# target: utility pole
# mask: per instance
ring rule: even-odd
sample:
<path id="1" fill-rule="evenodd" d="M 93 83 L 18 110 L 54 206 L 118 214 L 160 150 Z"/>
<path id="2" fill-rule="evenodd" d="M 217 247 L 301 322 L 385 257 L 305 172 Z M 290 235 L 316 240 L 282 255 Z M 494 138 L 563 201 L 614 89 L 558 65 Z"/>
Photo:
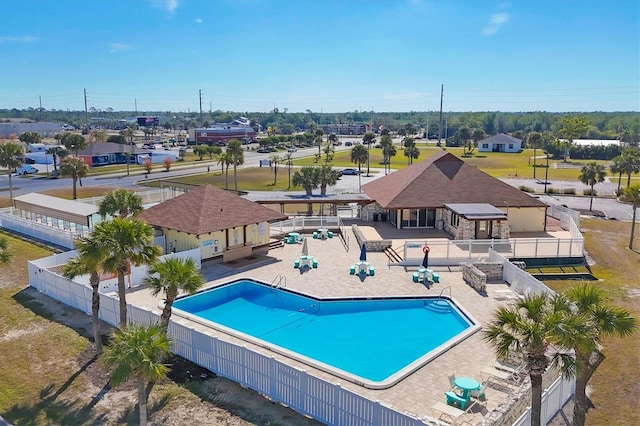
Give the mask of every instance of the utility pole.
<path id="1" fill-rule="evenodd" d="M 89 129 L 88 110 L 87 105 L 87 91 L 85 87 L 84 92 L 84 97 L 85 115 L 85 127 L 88 132 Z"/>
<path id="2" fill-rule="evenodd" d="M 134 105 L 136 116 L 138 112 L 137 105 L 137 99 L 134 99 Z"/>
<path id="3" fill-rule="evenodd" d="M 199 90 L 199 106 L 200 116 L 202 119 L 202 92 L 200 88 Z"/>
<path id="4" fill-rule="evenodd" d="M 39 95 L 39 119 L 42 120 L 42 102 L 41 95 Z"/>
<path id="5" fill-rule="evenodd" d="M 441 87 L 441 91 L 440 110 L 439 116 L 438 135 L 438 141 L 437 146 L 441 146 L 442 126 L 442 116 L 443 96 L 443 89 L 444 85 L 442 83 Z"/>

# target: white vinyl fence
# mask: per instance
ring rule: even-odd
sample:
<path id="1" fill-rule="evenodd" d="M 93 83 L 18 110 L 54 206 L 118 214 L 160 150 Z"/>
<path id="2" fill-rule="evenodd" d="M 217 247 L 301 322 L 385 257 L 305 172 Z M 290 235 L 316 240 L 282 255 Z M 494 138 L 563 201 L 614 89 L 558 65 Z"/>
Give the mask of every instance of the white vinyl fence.
<path id="1" fill-rule="evenodd" d="M 399 412 L 376 401 L 370 400 L 336 384 L 328 382 L 297 368 L 289 366 L 271 356 L 267 356 L 198 331 L 192 328 L 170 321 L 169 333 L 174 339 L 173 352 L 217 374 L 239 383 L 318 421 L 330 425 L 370 425 L 421 426 L 427 424 L 443 424 L 431 419 L 421 420 L 408 414 Z M 31 286 L 54 299 L 90 315 L 92 288 L 67 279 L 44 268 L 48 264 L 53 264 L 58 261 L 29 261 L 28 267 Z M 116 327 L 119 322 L 119 301 L 113 294 L 100 294 L 100 319 Z M 127 316 L 131 323 L 146 325 L 159 322 L 161 317 L 149 310 L 128 305 Z"/>
<path id="2" fill-rule="evenodd" d="M 503 266 L 503 273 L 502 280 L 510 284 L 511 288 L 521 294 L 525 295 L 530 293 L 537 294 L 547 293 L 552 295 L 553 291 L 540 281 L 525 271 L 516 266 L 498 252 L 491 250 L 489 257 L 489 262 L 500 262 Z"/>
<path id="3" fill-rule="evenodd" d="M 560 376 L 552 383 L 550 387 L 544 390 L 542 394 L 541 419 L 543 424 L 547 424 L 558 412 L 575 392 L 575 380 L 565 378 Z M 528 407 L 526 411 L 513 423 L 513 426 L 527 426 L 531 425 L 531 407 Z"/>

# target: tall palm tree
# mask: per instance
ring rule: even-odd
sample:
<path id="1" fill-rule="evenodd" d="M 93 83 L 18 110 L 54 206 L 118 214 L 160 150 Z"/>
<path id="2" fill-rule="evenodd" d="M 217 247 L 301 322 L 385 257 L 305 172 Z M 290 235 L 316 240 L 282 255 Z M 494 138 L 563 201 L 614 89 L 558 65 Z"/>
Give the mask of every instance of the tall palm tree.
<path id="1" fill-rule="evenodd" d="M 418 158 L 420 154 L 420 152 L 418 148 L 415 144 L 415 142 L 412 142 L 409 146 L 405 146 L 404 153 L 405 157 L 409 158 L 408 159 L 408 163 L 410 166 L 413 162 L 413 160 Z"/>
<path id="2" fill-rule="evenodd" d="M 151 290 L 153 295 L 156 296 L 162 291 L 165 296 L 165 302 L 161 318 L 161 328 L 165 334 L 168 328 L 169 322 L 172 312 L 172 306 L 180 290 L 189 294 L 194 294 L 202 287 L 204 280 L 200 274 L 192 258 L 185 259 L 174 257 L 170 257 L 163 260 L 154 262 L 149 269 L 147 277 L 145 277 L 144 282 Z"/>
<path id="3" fill-rule="evenodd" d="M 76 157 L 68 157 L 63 160 L 61 164 L 60 170 L 61 176 L 68 176 L 72 178 L 72 191 L 73 199 L 77 199 L 77 184 L 78 180 L 82 178 L 87 176 L 89 169 L 88 165 L 81 159 Z"/>
<path id="4" fill-rule="evenodd" d="M 303 167 L 299 170 L 295 172 L 293 176 L 292 181 L 293 186 L 302 186 L 305 191 L 307 196 L 312 196 L 312 190 L 318 187 L 319 183 L 319 168 L 313 167 L 307 166 L 309 167 Z"/>
<path id="5" fill-rule="evenodd" d="M 284 161 L 285 161 L 288 167 L 288 185 L 287 189 L 291 189 L 291 177 L 292 161 L 292 157 L 293 159 L 292 153 L 288 152 L 284 157 Z"/>
<path id="6" fill-rule="evenodd" d="M 116 386 L 132 378 L 136 379 L 138 395 L 139 419 L 139 425 L 147 426 L 147 400 L 146 387 L 149 382 L 154 382 L 166 377 L 170 369 L 164 362 L 168 359 L 171 353 L 172 339 L 163 332 L 159 324 L 149 326 L 130 325 L 119 330 L 115 330 L 112 337 L 112 344 L 107 348 L 104 360 L 106 367 L 114 369 L 111 379 L 111 383 Z"/>
<path id="7" fill-rule="evenodd" d="M 11 142 L 0 144 L 0 166 L 4 167 L 8 169 L 8 176 L 10 196 L 10 203 L 13 207 L 13 195 L 12 176 L 16 169 L 23 164 L 23 156 L 24 154 L 22 146 L 16 143 Z"/>
<path id="8" fill-rule="evenodd" d="M 321 154 L 321 146 L 323 141 L 323 137 L 324 133 L 322 129 L 316 129 L 314 133 L 314 141 L 318 146 L 318 159 L 320 158 Z"/>
<path id="9" fill-rule="evenodd" d="M 591 161 L 581 168 L 581 174 L 579 175 L 579 179 L 584 185 L 589 185 L 591 189 L 590 196 L 590 211 L 592 210 L 592 206 L 594 194 L 594 186 L 596 183 L 600 183 L 605 180 L 606 172 L 604 166 L 594 161 Z"/>
<path id="10" fill-rule="evenodd" d="M 118 294 L 120 309 L 120 319 L 119 323 L 121 328 L 127 324 L 127 314 L 125 280 L 125 276 L 129 271 L 131 265 L 138 266 L 144 264 L 151 264 L 161 253 L 161 248 L 153 243 L 154 229 L 148 224 L 136 219 L 117 217 L 110 221 L 104 221 L 97 224 L 92 232 L 92 236 L 106 251 L 106 256 L 103 262 L 103 267 L 105 271 L 117 273 L 118 285 Z"/>
<path id="11" fill-rule="evenodd" d="M 2 266 L 10 264 L 12 260 L 13 256 L 11 252 L 9 250 L 9 245 L 8 241 L 5 236 L 0 236 L 0 266 Z"/>
<path id="12" fill-rule="evenodd" d="M 530 132 L 527 137 L 527 141 L 529 145 L 533 147 L 534 151 L 533 160 L 533 178 L 536 179 L 536 164 L 537 159 L 536 154 L 537 154 L 537 150 L 541 145 L 542 139 L 542 135 L 538 132 Z"/>
<path id="13" fill-rule="evenodd" d="M 357 145 L 351 150 L 350 157 L 351 162 L 357 164 L 359 173 L 358 172 L 359 186 L 359 192 L 361 192 L 361 165 L 367 162 L 369 158 L 369 154 L 368 149 L 361 145 Z"/>
<path id="14" fill-rule="evenodd" d="M 52 161 L 54 169 L 54 175 L 57 176 L 58 172 L 58 158 L 62 159 L 62 158 L 66 157 L 67 153 L 67 152 L 63 146 L 62 146 L 56 145 L 58 146 L 52 146 L 48 148 L 47 147 L 46 153 L 51 155 L 52 157 Z"/>
<path id="15" fill-rule="evenodd" d="M 367 176 L 371 175 L 370 174 L 370 150 L 371 144 L 375 143 L 375 138 L 376 138 L 375 134 L 371 132 L 368 132 L 363 135 L 363 143 L 366 144 L 367 148 Z"/>
<path id="16" fill-rule="evenodd" d="M 577 368 L 574 400 L 573 425 L 584 426 L 587 410 L 594 406 L 586 394 L 586 387 L 593 374 L 605 357 L 600 350 L 601 336 L 610 336 L 627 337 L 633 333 L 637 325 L 636 320 L 630 311 L 619 307 L 613 307 L 608 304 L 603 290 L 589 283 L 584 283 L 571 287 L 563 293 L 571 304 L 579 313 L 587 315 L 591 323 L 593 333 L 588 334 L 593 338 L 582 340 L 574 347 L 577 363 Z"/>
<path id="17" fill-rule="evenodd" d="M 282 159 L 279 155 L 275 154 L 272 154 L 269 158 L 274 170 L 274 181 L 273 185 L 276 185 L 277 181 L 277 175 L 278 169 L 277 165 L 282 161 Z"/>
<path id="18" fill-rule="evenodd" d="M 99 205 L 98 213 L 102 216 L 103 220 L 107 215 L 122 217 L 122 218 L 135 216 L 144 210 L 142 199 L 141 197 L 132 191 L 123 188 L 119 188 L 108 193 L 103 199 Z"/>
<path id="19" fill-rule="evenodd" d="M 105 248 L 92 237 L 83 237 L 76 242 L 76 248 L 78 252 L 78 256 L 70 259 L 64 267 L 63 271 L 63 275 L 68 278 L 74 278 L 78 276 L 88 274 L 90 275 L 89 282 L 92 289 L 92 327 L 96 351 L 96 355 L 101 355 L 102 351 L 102 342 L 100 334 L 100 324 L 99 320 L 100 298 L 99 290 L 100 278 L 100 273 L 103 269 L 102 265 L 107 254 Z"/>
<path id="20" fill-rule="evenodd" d="M 633 245 L 635 229 L 636 217 L 637 208 L 640 206 L 640 184 L 634 184 L 626 187 L 622 197 L 623 201 L 630 202 L 632 205 L 633 212 L 632 217 L 631 230 L 629 246 L 629 249 L 633 250 Z"/>
<path id="21" fill-rule="evenodd" d="M 581 335 L 588 336 L 590 323 L 584 315 L 568 313 L 563 299 L 543 293 L 529 295 L 509 306 L 498 308 L 488 326 L 484 331 L 484 339 L 494 346 L 497 356 L 501 359 L 514 354 L 523 357 L 531 382 L 532 391 L 531 412 L 531 425 L 541 426 L 541 403 L 543 374 L 550 365 L 557 365 L 561 367 L 564 374 L 569 376 L 575 374 L 575 359 L 570 350 Z"/>
<path id="22" fill-rule="evenodd" d="M 230 153 L 226 151 L 216 154 L 216 158 L 217 164 L 221 165 L 221 173 L 225 173 L 225 189 L 228 189 L 228 173 L 229 167 L 232 163 L 232 158 Z M 226 169 L 226 174 L 225 172 Z"/>
<path id="23" fill-rule="evenodd" d="M 228 142 L 227 149 L 227 153 L 229 153 L 231 157 L 233 167 L 234 177 L 235 190 L 237 194 L 238 189 L 237 178 L 237 166 L 244 164 L 244 150 L 240 141 L 235 139 Z"/>
<path id="24" fill-rule="evenodd" d="M 336 184 L 339 176 L 337 171 L 332 169 L 331 166 L 326 165 L 319 167 L 319 182 L 321 191 L 321 195 L 326 195 L 327 186 L 331 186 Z"/>
<path id="25" fill-rule="evenodd" d="M 628 147 L 623 150 L 621 154 L 613 159 L 610 167 L 613 174 L 619 174 L 619 179 L 617 193 L 620 194 L 621 178 L 623 173 L 627 175 L 627 182 L 626 186 L 630 185 L 631 174 L 635 174 L 640 173 L 640 148 L 636 147 Z"/>
<path id="26" fill-rule="evenodd" d="M 332 144 L 328 141 L 323 150 L 323 152 L 325 159 L 325 165 L 333 161 L 335 150 Z"/>
<path id="27" fill-rule="evenodd" d="M 393 151 L 395 156 L 395 147 L 393 146 L 393 142 L 391 136 L 387 133 L 383 135 L 382 134 L 380 144 L 382 149 L 385 174 L 390 170 L 390 160 L 391 154 Z"/>

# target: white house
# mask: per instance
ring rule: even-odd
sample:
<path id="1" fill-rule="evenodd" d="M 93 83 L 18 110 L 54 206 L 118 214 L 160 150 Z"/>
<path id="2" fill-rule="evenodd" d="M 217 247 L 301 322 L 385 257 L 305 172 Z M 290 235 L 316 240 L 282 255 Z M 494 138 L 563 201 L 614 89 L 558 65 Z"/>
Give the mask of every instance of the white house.
<path id="1" fill-rule="evenodd" d="M 478 142 L 478 151 L 483 152 L 507 152 L 518 153 L 522 148 L 522 140 L 503 133 L 500 133 Z"/>

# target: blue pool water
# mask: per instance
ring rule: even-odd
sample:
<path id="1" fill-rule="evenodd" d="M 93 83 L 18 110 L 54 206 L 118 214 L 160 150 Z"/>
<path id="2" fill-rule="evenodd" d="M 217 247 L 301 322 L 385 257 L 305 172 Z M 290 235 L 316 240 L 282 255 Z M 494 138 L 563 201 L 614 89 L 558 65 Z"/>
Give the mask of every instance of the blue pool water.
<path id="1" fill-rule="evenodd" d="M 366 382 L 381 382 L 398 373 L 473 326 L 473 322 L 447 298 L 350 299 L 320 300 L 272 287 L 250 280 L 240 280 L 229 284 L 176 300 L 172 308 L 194 317 L 218 324 L 258 340 L 258 344 L 277 347 L 302 355 L 303 362 L 320 363 L 319 369 L 335 368 L 347 373 L 348 378 L 361 378 Z"/>

